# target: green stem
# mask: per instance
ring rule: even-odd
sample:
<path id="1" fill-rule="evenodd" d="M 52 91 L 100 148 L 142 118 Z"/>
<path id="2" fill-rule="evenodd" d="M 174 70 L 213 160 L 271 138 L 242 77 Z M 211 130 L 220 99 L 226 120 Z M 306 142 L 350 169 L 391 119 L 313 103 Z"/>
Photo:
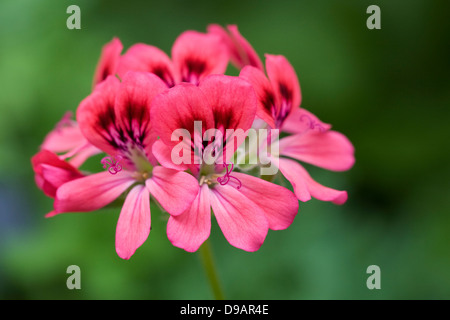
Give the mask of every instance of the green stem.
<path id="1" fill-rule="evenodd" d="M 215 266 L 213 260 L 211 246 L 208 239 L 203 244 L 199 249 L 204 268 L 212 290 L 215 300 L 224 300 L 224 295 L 220 284 Z"/>

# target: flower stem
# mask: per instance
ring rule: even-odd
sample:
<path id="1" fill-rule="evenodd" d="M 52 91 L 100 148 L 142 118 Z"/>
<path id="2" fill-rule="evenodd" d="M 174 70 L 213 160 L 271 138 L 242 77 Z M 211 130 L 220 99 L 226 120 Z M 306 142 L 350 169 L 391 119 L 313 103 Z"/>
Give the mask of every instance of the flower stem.
<path id="1" fill-rule="evenodd" d="M 202 245 L 199 249 L 204 268 L 212 290 L 215 300 L 224 300 L 224 296 L 219 280 L 216 269 L 214 263 L 212 253 L 211 246 L 208 238 Z"/>

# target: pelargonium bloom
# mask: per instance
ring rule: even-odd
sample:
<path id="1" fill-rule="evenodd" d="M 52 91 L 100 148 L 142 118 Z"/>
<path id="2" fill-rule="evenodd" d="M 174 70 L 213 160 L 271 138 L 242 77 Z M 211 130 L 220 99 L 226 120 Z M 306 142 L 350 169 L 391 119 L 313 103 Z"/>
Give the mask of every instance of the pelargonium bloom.
<path id="1" fill-rule="evenodd" d="M 171 58 L 163 51 L 157 47 L 141 43 L 136 44 L 130 47 L 120 59 L 117 69 L 117 74 L 121 77 L 131 70 L 136 71 L 150 72 L 160 77 L 169 88 L 181 82 L 186 82 L 197 84 L 204 77 L 211 74 L 223 74 L 226 70 L 228 63 L 228 53 L 219 36 L 211 34 L 207 34 L 195 31 L 185 31 L 177 38 L 172 47 L 171 54 Z"/>
<path id="2" fill-rule="evenodd" d="M 268 77 L 260 70 L 251 66 L 244 67 L 241 71 L 240 76 L 250 82 L 254 87 L 258 97 L 258 116 L 267 123 L 270 127 L 294 134 L 278 140 L 274 138 L 271 142 L 273 150 L 279 150 L 279 154 L 272 154 L 274 163 L 278 166 L 282 174 L 290 181 L 299 200 L 304 201 L 310 200 L 311 196 L 323 201 L 331 201 L 336 204 L 344 204 L 347 199 L 347 192 L 336 190 L 323 186 L 312 179 L 304 167 L 297 162 L 288 158 L 293 158 L 319 167 L 334 171 L 342 171 L 350 169 L 354 163 L 354 148 L 350 141 L 341 133 L 331 130 L 331 126 L 319 120 L 315 115 L 300 107 L 301 97 L 299 82 L 294 69 L 284 56 L 266 55 L 266 68 Z M 272 144 L 277 144 L 276 149 Z"/>
<path id="3" fill-rule="evenodd" d="M 285 188 L 247 174 L 235 172 L 229 183 L 221 184 L 219 179 L 229 172 L 221 165 L 190 162 L 179 164 L 194 174 L 197 182 L 197 197 L 189 208 L 180 215 L 170 215 L 167 227 L 167 235 L 172 244 L 191 252 L 196 251 L 209 236 L 211 227 L 211 209 L 225 237 L 232 246 L 248 251 L 257 251 L 265 239 L 269 228 L 275 230 L 287 228 L 292 222 L 298 210 L 298 201 L 292 192 Z M 198 86 L 190 84 L 180 84 L 154 98 L 152 109 L 155 129 L 160 138 L 153 146 L 154 155 L 163 166 L 176 167 L 172 152 L 181 142 L 177 139 L 173 139 L 173 133 L 178 129 L 182 128 L 188 131 L 190 139 L 184 144 L 185 148 L 180 150 L 189 154 L 188 159 L 196 159 L 196 147 L 206 153 L 211 145 L 218 144 L 223 146 L 222 150 L 216 151 L 224 164 L 228 164 L 230 160 L 229 154 L 233 155 L 240 142 L 233 143 L 234 139 L 227 130 L 247 132 L 254 120 L 257 106 L 256 96 L 250 84 L 240 78 L 222 75 L 211 75 L 201 80 Z M 210 129 L 215 132 L 214 139 L 201 140 Z M 196 129 L 195 121 L 201 124 L 200 133 Z M 245 136 L 236 139 L 241 142 Z M 195 139 L 200 135 L 200 143 Z"/>
<path id="4" fill-rule="evenodd" d="M 77 112 L 77 119 L 82 133 L 93 145 L 111 156 L 121 155 L 124 169 L 116 174 L 105 171 L 68 182 L 58 188 L 54 205 L 55 213 L 93 211 L 106 206 L 128 190 L 119 218 L 116 231 L 116 251 L 121 258 L 129 259 L 138 247 L 142 245 L 149 235 L 151 222 L 149 201 L 150 193 L 166 211 L 173 215 L 183 213 L 194 199 L 197 193 L 198 184 L 195 178 L 187 173 L 158 166 L 152 154 L 151 147 L 156 138 L 153 133 L 150 112 L 151 102 L 156 95 L 167 89 L 163 81 L 152 73 L 130 72 L 123 77 L 122 82 L 112 75 L 97 85 L 93 92 L 80 103 Z"/>

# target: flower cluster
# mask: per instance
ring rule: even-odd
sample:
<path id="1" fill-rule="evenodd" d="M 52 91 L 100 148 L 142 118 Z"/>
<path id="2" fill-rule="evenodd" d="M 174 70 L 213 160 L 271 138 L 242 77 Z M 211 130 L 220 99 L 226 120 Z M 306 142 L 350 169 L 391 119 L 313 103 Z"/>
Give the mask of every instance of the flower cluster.
<path id="1" fill-rule="evenodd" d="M 299 201 L 304 202 L 314 198 L 339 204 L 347 200 L 347 192 L 325 187 L 314 180 L 297 160 L 333 171 L 345 171 L 354 164 L 354 149 L 349 140 L 301 106 L 301 95 L 299 82 L 294 69 L 284 56 L 265 54 L 265 64 L 235 26 L 210 25 L 206 32 L 187 31 L 181 34 L 173 44 L 170 56 L 155 46 L 137 43 L 124 52 L 121 41 L 115 38 L 104 46 L 95 72 L 92 91 L 79 105 L 76 111 L 76 122 L 69 112 L 46 137 L 38 153 L 31 159 L 37 185 L 48 196 L 54 198 L 54 208 L 46 217 L 69 212 L 89 212 L 105 207 L 120 197 L 124 199 L 116 230 L 116 252 L 122 259 L 129 259 L 148 237 L 151 229 L 150 198 L 168 213 L 167 235 L 172 244 L 190 252 L 195 252 L 210 235 L 212 213 L 225 237 L 231 245 L 246 251 L 255 251 L 260 248 L 269 230 L 282 230 L 291 225 L 299 209 Z M 97 173 L 84 173 L 79 169 L 90 156 L 105 153 Z M 272 182 L 280 173 L 292 184 L 293 191 Z M 225 75 L 229 62 L 240 71 L 239 76 Z"/>

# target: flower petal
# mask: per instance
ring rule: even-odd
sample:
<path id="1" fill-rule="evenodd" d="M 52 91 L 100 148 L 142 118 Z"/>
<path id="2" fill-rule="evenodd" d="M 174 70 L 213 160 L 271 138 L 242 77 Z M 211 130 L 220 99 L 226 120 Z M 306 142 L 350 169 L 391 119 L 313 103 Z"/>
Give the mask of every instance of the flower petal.
<path id="1" fill-rule="evenodd" d="M 141 245 L 145 242 L 149 235 L 151 223 L 150 204 L 150 198 L 149 191 L 142 185 L 138 185 L 131 189 L 126 198 L 119 217 L 116 229 L 116 253 L 123 259 L 129 259 Z"/>
<path id="2" fill-rule="evenodd" d="M 177 216 L 170 216 L 167 226 L 167 234 L 168 238 L 173 245 L 189 252 L 195 252 L 210 235 L 211 225 L 211 210 L 209 196 L 210 192 L 208 186 L 205 184 L 198 188 L 198 193 L 191 206 L 183 213 Z"/>
<path id="3" fill-rule="evenodd" d="M 63 184 L 69 181 L 83 177 L 83 175 L 80 171 L 70 164 L 62 160 L 55 154 L 47 150 L 42 150 L 33 156 L 31 160 L 34 172 L 35 172 L 35 179 L 38 186 L 47 196 L 54 198 L 56 194 L 56 190 Z"/>
<path id="4" fill-rule="evenodd" d="M 228 53 L 219 36 L 212 34 L 207 34 L 189 30 L 182 33 L 176 40 L 172 48 L 172 60 L 181 77 L 181 81 L 196 84 L 204 77 L 211 74 L 223 74 L 226 70 L 228 63 Z"/>
<path id="5" fill-rule="evenodd" d="M 331 125 L 323 122 L 316 116 L 310 112 L 303 108 L 295 108 L 284 121 L 281 129 L 285 132 L 294 134 L 305 133 L 309 131 L 317 131 L 322 132 L 327 131 L 331 129 Z"/>
<path id="6" fill-rule="evenodd" d="M 56 193 L 54 208 L 57 213 L 72 212 L 84 212 L 97 210 L 107 205 L 113 201 L 131 186 L 135 181 L 130 172 L 123 170 L 115 175 L 113 175 L 106 171 L 91 175 L 68 182 L 59 187 Z"/>
<path id="7" fill-rule="evenodd" d="M 146 151 L 147 156 L 151 162 L 155 163 L 152 153 L 152 145 L 157 139 L 156 135 L 151 132 L 151 128 L 150 113 L 151 103 L 155 96 L 168 89 L 161 79 L 152 73 L 129 71 L 123 78 L 116 96 L 115 105 L 115 112 L 116 126 L 120 128 L 120 132 L 123 132 L 123 138 L 122 138 Z"/>
<path id="8" fill-rule="evenodd" d="M 93 145 L 110 155 L 115 155 L 119 147 L 116 142 L 117 138 L 122 134 L 116 126 L 116 115 L 114 109 L 115 101 L 120 82 L 115 76 L 109 76 L 108 78 L 96 86 L 95 90 L 81 102 L 77 110 L 77 121 L 84 137 Z"/>
<path id="9" fill-rule="evenodd" d="M 290 136 L 280 139 L 279 148 L 281 155 L 291 157 L 304 162 L 309 163 L 322 168 L 335 171 L 344 171 L 350 169 L 353 165 L 355 161 L 354 154 L 354 148 L 350 141 L 342 134 L 338 132 L 329 130 L 325 132 L 309 131 L 304 134 L 299 134 Z"/>
<path id="10" fill-rule="evenodd" d="M 265 75 L 262 71 L 254 67 L 250 66 L 245 66 L 241 71 L 239 77 L 244 79 L 251 83 L 256 93 L 258 100 L 258 107 L 256 113 L 257 116 L 269 124 L 270 127 L 275 128 L 275 123 L 274 116 L 276 112 L 276 107 L 275 105 L 276 101 L 274 92 L 271 84 Z"/>
<path id="11" fill-rule="evenodd" d="M 290 226 L 298 212 L 299 205 L 296 195 L 289 190 L 283 187 L 256 177 L 246 174 L 235 172 L 232 174 L 241 181 L 242 185 L 239 190 L 243 195 L 256 204 L 263 210 L 268 220 L 270 229 L 275 230 L 280 230 L 285 229 Z"/>
<path id="12" fill-rule="evenodd" d="M 236 25 L 227 25 L 228 33 L 224 28 L 219 25 L 215 24 L 208 25 L 208 33 L 215 34 L 219 35 L 229 51 L 229 55 L 232 63 L 239 69 L 240 69 L 247 65 L 255 67 L 262 71 L 264 70 L 263 63 L 254 49 L 250 44 L 241 34 L 238 29 Z"/>
<path id="13" fill-rule="evenodd" d="M 249 200 L 246 196 L 232 186 L 225 185 L 221 186 L 217 186 L 211 189 L 210 198 L 212 208 L 217 221 L 225 237 L 231 245 L 243 250 L 252 252 L 258 250 L 264 241 L 268 231 L 269 225 L 268 221 L 264 213 L 254 202 Z"/>
<path id="14" fill-rule="evenodd" d="M 178 215 L 184 212 L 189 207 L 196 196 L 198 191 L 198 181 L 191 175 L 185 172 L 182 172 L 166 168 L 159 166 L 153 167 L 152 177 L 146 180 L 146 185 L 151 194 L 152 194 L 163 208 L 171 215 Z"/>
<path id="15" fill-rule="evenodd" d="M 110 42 L 103 46 L 100 58 L 95 71 L 93 82 L 94 87 L 99 83 L 103 81 L 110 75 L 115 75 L 116 71 L 117 71 L 117 67 L 123 47 L 121 41 L 117 38 L 113 38 Z"/>
<path id="16" fill-rule="evenodd" d="M 299 200 L 305 202 L 310 200 L 311 196 L 322 201 L 329 201 L 339 205 L 344 204 L 347 200 L 348 196 L 346 191 L 341 191 L 329 188 L 322 185 L 313 180 L 303 166 L 293 160 L 281 158 L 279 160 L 279 168 L 282 173 L 291 183 L 294 189 L 295 194 Z"/>
<path id="17" fill-rule="evenodd" d="M 159 95 L 153 100 L 151 114 L 155 132 L 160 138 L 160 140 L 172 150 L 179 145 L 181 145 L 181 150 L 187 155 L 187 159 L 182 159 L 185 164 L 189 164 L 190 170 L 195 174 L 198 170 L 198 164 L 196 154 L 202 151 L 203 132 L 210 128 L 214 128 L 214 119 L 213 112 L 204 94 L 197 86 L 186 83 L 182 83 Z M 172 135 L 174 135 L 174 141 L 172 141 Z"/>
<path id="18" fill-rule="evenodd" d="M 40 148 L 48 150 L 57 153 L 67 152 L 78 148 L 88 142 L 82 134 L 76 121 L 71 120 L 72 112 L 68 111 L 64 115 L 61 120 L 57 123 L 56 127 L 51 132 L 47 134 Z"/>
<path id="19" fill-rule="evenodd" d="M 185 164 L 181 163 L 176 165 L 172 159 L 172 149 L 166 145 L 160 140 L 157 140 L 153 145 L 152 150 L 153 154 L 158 162 L 164 167 L 180 171 L 184 171 L 190 168 L 189 167 L 189 166 Z"/>
<path id="20" fill-rule="evenodd" d="M 163 80 L 168 87 L 172 87 L 179 82 L 179 78 L 174 69 L 172 62 L 166 53 L 159 48 L 145 44 L 140 43 L 132 45 L 121 58 L 118 68 L 118 73 L 121 78 L 130 70 L 148 72 L 153 73 Z"/>
<path id="21" fill-rule="evenodd" d="M 278 100 L 277 105 L 278 109 L 277 114 L 277 119 L 280 125 L 281 125 L 285 118 L 289 115 L 291 111 L 299 107 L 301 102 L 301 93 L 298 78 L 294 69 L 285 57 L 281 55 L 272 55 L 266 54 L 266 70 L 271 83 L 273 87 Z"/>
<path id="22" fill-rule="evenodd" d="M 226 160 L 231 156 L 245 139 L 247 135 L 246 133 L 253 123 L 257 108 L 257 100 L 255 92 L 251 84 L 244 80 L 236 77 L 221 75 L 212 75 L 207 77 L 200 83 L 199 87 L 205 95 L 214 115 L 215 123 L 215 129 L 221 130 L 224 141 L 223 146 L 224 155 L 228 156 Z M 226 154 L 226 149 L 231 147 L 230 153 Z M 238 129 L 241 129 L 243 134 L 239 134 Z"/>

